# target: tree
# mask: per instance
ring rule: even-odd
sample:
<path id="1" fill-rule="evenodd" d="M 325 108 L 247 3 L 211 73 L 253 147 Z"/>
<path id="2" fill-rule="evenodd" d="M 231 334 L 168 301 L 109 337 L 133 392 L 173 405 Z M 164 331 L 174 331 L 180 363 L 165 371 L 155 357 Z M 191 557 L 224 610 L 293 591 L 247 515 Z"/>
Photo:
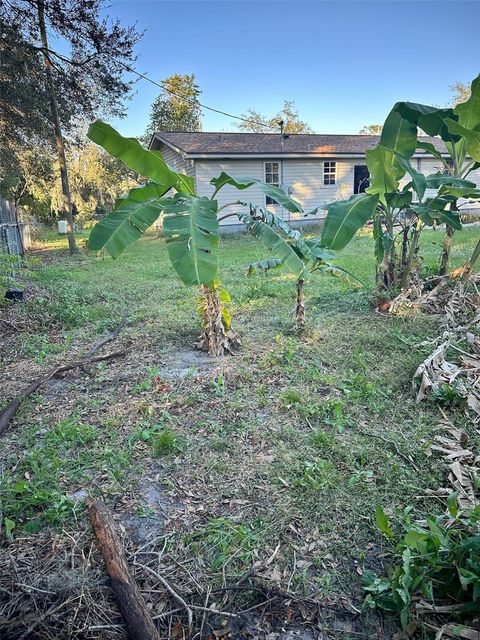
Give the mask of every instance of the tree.
<path id="1" fill-rule="evenodd" d="M 454 95 L 451 102 L 451 106 L 455 107 L 460 103 L 466 102 L 469 98 L 471 94 L 471 90 L 469 84 L 464 83 L 460 82 L 456 82 L 450 87 Z"/>
<path id="2" fill-rule="evenodd" d="M 265 133 L 271 130 L 280 130 L 279 122 L 283 121 L 284 125 L 284 132 L 289 134 L 310 133 L 315 133 L 309 124 L 300 119 L 298 110 L 295 107 L 294 101 L 285 100 L 283 108 L 273 117 L 269 118 L 254 110 L 250 109 L 241 116 L 249 121 L 248 122 L 238 121 L 232 124 L 242 131 L 248 132 Z"/>
<path id="3" fill-rule="evenodd" d="M 62 211 L 68 222 L 68 236 L 70 252 L 76 252 L 64 138 L 64 131 L 68 132 L 75 120 L 81 117 L 91 119 L 98 113 L 121 115 L 123 111 L 119 96 L 128 97 L 133 83 L 124 79 L 125 70 L 134 59 L 134 47 L 140 37 L 134 27 L 122 28 L 118 20 L 112 22 L 99 16 L 105 5 L 102 0 L 7 0 L 0 8 L 0 19 L 8 27 L 7 40 L 13 50 L 23 49 L 19 60 L 35 57 L 34 72 L 39 73 L 39 64 L 43 66 L 40 86 L 49 100 L 48 128 L 53 134 L 62 186 Z M 60 39 L 69 49 L 69 55 L 65 55 L 51 48 L 49 44 L 49 33 Z M 14 83 L 11 89 L 18 97 L 24 111 L 30 115 L 29 100 L 31 96 L 18 94 Z M 31 78 L 30 69 L 25 65 L 26 71 Z M 14 35 L 21 36 L 16 40 L 12 39 Z M 14 127 L 17 118 L 12 118 Z"/>
<path id="4" fill-rule="evenodd" d="M 371 124 L 363 127 L 362 128 L 359 132 L 359 134 L 366 135 L 379 135 L 382 133 L 383 125 L 379 124 Z"/>
<path id="5" fill-rule="evenodd" d="M 194 74 L 189 75 L 175 74 L 163 80 L 161 84 L 164 88 L 155 100 L 151 108 L 150 119 L 146 134 L 152 135 L 156 131 L 202 131 L 201 116 L 201 108 L 199 102 L 200 90 L 196 83 Z"/>

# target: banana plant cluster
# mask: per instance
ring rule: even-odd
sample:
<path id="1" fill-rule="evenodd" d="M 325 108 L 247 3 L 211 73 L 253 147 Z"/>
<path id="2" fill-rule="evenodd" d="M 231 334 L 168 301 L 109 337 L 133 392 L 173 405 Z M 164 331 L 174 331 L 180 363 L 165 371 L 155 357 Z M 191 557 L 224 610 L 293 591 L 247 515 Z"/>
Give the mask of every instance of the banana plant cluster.
<path id="1" fill-rule="evenodd" d="M 197 345 L 214 356 L 222 355 L 231 351 L 238 339 L 231 326 L 230 296 L 222 287 L 219 275 L 219 212 L 228 205 L 219 208 L 215 195 L 227 184 L 241 191 L 255 185 L 291 213 L 304 214 L 302 207 L 281 189 L 252 178 L 237 178 L 224 173 L 210 181 L 215 189 L 211 198 L 196 195 L 193 178 L 172 170 L 165 162 L 160 152 L 143 148 L 136 139 L 123 137 L 108 124 L 98 121 L 91 124 L 87 136 L 147 181 L 143 186 L 137 187 L 117 200 L 114 210 L 93 228 L 87 245 L 93 251 L 106 251 L 115 259 L 131 244 L 140 238 L 162 213 L 168 254 L 172 265 L 182 283 L 200 289 L 199 308 L 202 321 L 202 332 Z M 297 277 L 296 325 L 300 327 L 304 322 L 303 285 L 312 272 L 324 272 L 336 275 L 346 275 L 345 271 L 329 263 L 335 254 L 322 247 L 320 239 L 305 240 L 300 232 L 292 229 L 287 223 L 267 210 L 237 200 L 232 205 L 242 205 L 242 210 L 228 215 L 237 215 L 252 235 L 263 243 L 275 257 L 250 265 L 249 272 L 285 267 Z"/>
<path id="2" fill-rule="evenodd" d="M 323 246 L 338 249 L 338 238 L 348 240 L 370 219 L 373 223 L 374 251 L 377 263 L 377 282 L 380 288 L 388 289 L 393 286 L 407 287 L 417 264 L 420 233 L 426 227 L 444 223 L 446 227 L 445 239 L 440 264 L 440 274 L 447 272 L 451 241 L 454 231 L 462 228 L 458 202 L 459 198 L 472 202 L 480 201 L 480 192 L 475 183 L 468 179 L 468 175 L 480 166 L 480 75 L 472 82 L 470 99 L 454 108 L 441 109 L 436 107 L 407 102 L 397 102 L 386 119 L 378 146 L 366 152 L 371 184 L 364 194 L 355 195 L 347 201 L 338 201 L 327 206 L 328 211 L 325 226 L 331 229 L 333 243 L 322 233 Z M 411 160 L 417 148 L 438 160 L 443 169 L 437 173 L 425 176 L 414 167 Z M 432 143 L 423 141 L 419 132 L 438 137 L 443 143 L 446 153 L 442 153 Z M 463 271 L 470 271 L 480 252 L 480 244 L 475 250 Z M 400 182 L 407 175 L 408 181 L 401 189 Z M 426 197 L 427 190 L 435 190 L 435 195 Z"/>

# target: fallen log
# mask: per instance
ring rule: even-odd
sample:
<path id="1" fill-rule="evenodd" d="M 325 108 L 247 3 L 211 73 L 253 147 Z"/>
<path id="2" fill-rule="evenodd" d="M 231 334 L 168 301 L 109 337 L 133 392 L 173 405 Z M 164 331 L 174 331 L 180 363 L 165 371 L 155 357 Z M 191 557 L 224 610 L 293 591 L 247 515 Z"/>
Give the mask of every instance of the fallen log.
<path id="1" fill-rule="evenodd" d="M 11 401 L 0 414 L 0 437 L 6 431 L 9 425 L 19 408 L 22 401 L 35 392 L 47 381 L 59 374 L 73 369 L 83 367 L 96 362 L 107 360 L 125 355 L 125 350 L 121 350 L 104 355 L 86 358 L 55 367 L 46 374 L 36 379 Z"/>
<path id="2" fill-rule="evenodd" d="M 130 640 L 160 640 L 159 634 L 137 584 L 131 575 L 122 545 L 116 533 L 112 514 L 103 502 L 97 501 L 87 498 L 88 515 L 104 560 L 107 572 L 111 580 L 111 585 L 116 597 L 122 617 L 125 623 Z"/>

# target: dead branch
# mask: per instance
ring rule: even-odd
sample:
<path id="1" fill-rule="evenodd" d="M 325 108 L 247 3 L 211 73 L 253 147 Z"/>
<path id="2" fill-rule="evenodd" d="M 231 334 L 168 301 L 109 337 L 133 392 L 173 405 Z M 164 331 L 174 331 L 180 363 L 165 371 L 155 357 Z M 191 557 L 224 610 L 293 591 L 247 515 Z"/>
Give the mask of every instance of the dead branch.
<path id="1" fill-rule="evenodd" d="M 61 373 L 77 368 L 83 367 L 96 362 L 108 360 L 125 355 L 126 350 L 120 350 L 109 354 L 90 357 L 68 363 L 55 367 L 46 374 L 36 379 L 11 401 L 0 414 L 0 437 L 6 431 L 12 419 L 13 419 L 21 404 L 25 399 L 34 393 L 46 382 Z"/>
<path id="2" fill-rule="evenodd" d="M 171 586 L 162 576 L 150 567 L 146 565 L 135 562 L 134 565 L 140 567 L 149 573 L 156 578 L 175 599 L 183 606 L 187 613 L 188 619 L 188 625 L 190 632 L 193 625 L 193 617 L 192 608 L 198 608 L 200 607 L 190 607 L 187 603 Z M 212 613 L 216 613 L 213 610 Z M 200 608 L 202 610 L 204 608 Z"/>
<path id="3" fill-rule="evenodd" d="M 111 581 L 111 585 L 116 597 L 122 617 L 125 623 L 130 640 L 160 640 L 160 636 L 138 586 L 130 572 L 123 547 L 116 533 L 112 514 L 103 502 L 96 501 L 91 498 L 87 500 L 88 514 L 93 529 Z"/>
<path id="4" fill-rule="evenodd" d="M 127 321 L 128 317 L 128 309 L 125 309 L 124 313 L 123 313 L 119 323 L 110 334 L 95 344 L 89 352 L 88 357 L 92 356 L 100 349 L 108 343 L 114 340 L 128 323 Z"/>

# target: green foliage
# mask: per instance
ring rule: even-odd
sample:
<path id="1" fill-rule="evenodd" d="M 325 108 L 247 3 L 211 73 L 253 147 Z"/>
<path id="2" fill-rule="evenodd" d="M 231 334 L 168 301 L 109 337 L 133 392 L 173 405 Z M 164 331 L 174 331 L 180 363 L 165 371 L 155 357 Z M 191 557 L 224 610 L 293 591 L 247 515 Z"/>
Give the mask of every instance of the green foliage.
<path id="1" fill-rule="evenodd" d="M 365 600 L 365 606 L 378 607 L 399 616 L 405 629 L 412 613 L 411 607 L 413 597 L 418 594 L 435 606 L 458 604 L 456 611 L 458 616 L 477 609 L 480 604 L 480 538 L 478 531 L 480 508 L 460 512 L 456 503 L 457 494 L 451 494 L 448 499 L 449 515 L 429 516 L 425 526 L 411 521 L 410 508 L 406 510 L 402 535 L 397 539 L 393 552 L 394 562 L 386 577 L 382 578 L 370 571 L 363 571 L 364 588 L 368 595 Z M 388 538 L 394 540 L 394 536 L 382 508 L 377 505 L 376 518 L 377 526 Z"/>
<path id="2" fill-rule="evenodd" d="M 152 443 L 155 456 L 159 457 L 165 455 L 169 454 L 176 451 L 180 449 L 178 438 L 175 432 L 167 428 L 163 428 L 154 438 Z"/>
<path id="3" fill-rule="evenodd" d="M 201 116 L 201 107 L 199 101 L 200 91 L 198 86 L 195 82 L 195 74 L 175 74 L 161 81 L 163 89 L 152 104 L 150 115 L 150 120 L 147 130 L 147 134 L 151 135 L 157 131 L 202 131 Z"/>
<path id="4" fill-rule="evenodd" d="M 330 249 L 339 250 L 346 246 L 360 228 L 364 226 L 373 215 L 379 199 L 376 195 L 359 194 L 351 196 L 348 201 L 337 201 L 327 205 L 327 215 L 322 232 L 321 240 L 322 246 Z"/>
<path id="5" fill-rule="evenodd" d="M 172 265 L 183 283 L 187 285 L 199 285 L 212 286 L 218 275 L 218 262 L 219 230 L 217 215 L 217 201 L 206 198 L 194 197 L 178 194 L 173 199 L 164 205 L 165 216 L 164 227 L 168 252 Z"/>
<path id="6" fill-rule="evenodd" d="M 274 130 L 280 131 L 279 125 L 279 121 L 284 121 L 284 132 L 287 134 L 298 134 L 313 133 L 313 130 L 308 123 L 300 119 L 299 113 L 295 106 L 294 101 L 285 100 L 283 108 L 274 116 L 270 118 L 261 114 L 253 109 L 249 109 L 241 116 L 248 121 L 237 121 L 232 124 L 242 131 L 263 133 Z"/>

